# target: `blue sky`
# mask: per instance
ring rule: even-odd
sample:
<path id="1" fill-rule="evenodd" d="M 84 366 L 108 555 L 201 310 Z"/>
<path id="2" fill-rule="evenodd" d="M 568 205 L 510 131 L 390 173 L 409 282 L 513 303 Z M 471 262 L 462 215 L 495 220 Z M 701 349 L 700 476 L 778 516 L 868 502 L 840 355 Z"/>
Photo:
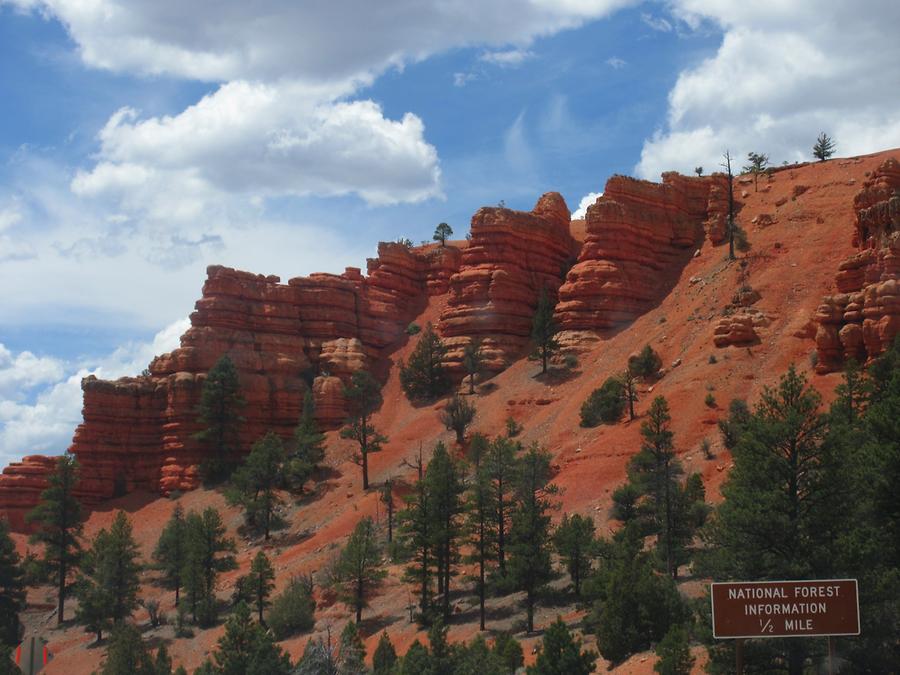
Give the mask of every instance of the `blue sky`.
<path id="1" fill-rule="evenodd" d="M 327 3 L 143 0 L 0 0 L 0 364 L 0 461 L 35 452 L 60 452 L 67 445 L 80 414 L 80 378 L 90 372 L 111 378 L 140 371 L 155 353 L 174 348 L 203 282 L 206 264 L 218 263 L 288 277 L 364 264 L 380 239 L 428 239 L 436 223 L 445 220 L 462 236 L 477 207 L 498 202 L 528 210 L 544 191 L 559 190 L 573 211 L 614 172 L 654 179 L 664 170 L 714 169 L 725 147 L 740 158 L 751 150 L 767 152 L 774 162 L 807 158 L 817 132 L 827 129 L 844 155 L 900 146 L 900 96 L 890 64 L 900 62 L 900 50 L 889 29 L 900 24 L 899 4 L 885 0 L 857 3 L 703 0 L 493 0 L 445 2 L 336 0 Z"/>

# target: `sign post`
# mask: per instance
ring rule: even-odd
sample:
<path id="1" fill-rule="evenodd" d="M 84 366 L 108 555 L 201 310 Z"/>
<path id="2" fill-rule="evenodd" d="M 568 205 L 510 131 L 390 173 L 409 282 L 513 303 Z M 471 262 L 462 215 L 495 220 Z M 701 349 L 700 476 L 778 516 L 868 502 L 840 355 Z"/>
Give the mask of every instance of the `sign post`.
<path id="1" fill-rule="evenodd" d="M 14 661 L 24 675 L 35 675 L 41 671 L 53 657 L 47 648 L 47 641 L 40 637 L 32 636 L 26 638 L 23 642 L 18 645 L 12 655 Z"/>
<path id="2" fill-rule="evenodd" d="M 743 668 L 743 640 L 749 638 L 775 638 L 828 636 L 828 653 L 829 671 L 833 673 L 834 636 L 859 635 L 860 629 L 857 580 L 853 579 L 811 580 L 711 583 L 711 599 L 714 637 L 718 639 L 736 639 L 736 671 L 741 675 Z"/>

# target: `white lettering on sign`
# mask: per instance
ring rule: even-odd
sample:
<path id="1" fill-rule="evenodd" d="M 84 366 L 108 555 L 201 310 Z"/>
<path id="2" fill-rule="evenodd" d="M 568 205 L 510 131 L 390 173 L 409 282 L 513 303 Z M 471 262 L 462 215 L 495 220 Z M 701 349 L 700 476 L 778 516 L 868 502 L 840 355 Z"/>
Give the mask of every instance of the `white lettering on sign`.
<path id="1" fill-rule="evenodd" d="M 785 619 L 784 625 L 785 627 L 785 631 L 813 631 L 812 619 Z"/>
<path id="2" fill-rule="evenodd" d="M 790 603 L 768 604 L 750 604 L 744 606 L 746 616 L 755 616 L 797 614 L 819 614 L 824 613 L 828 610 L 825 602 L 819 603 Z"/>
<path id="3" fill-rule="evenodd" d="M 770 586 L 769 587 L 733 588 L 728 588 L 728 595 L 729 599 L 745 600 L 746 599 L 770 599 L 777 598 L 786 599 L 787 597 L 783 589 L 778 587 Z"/>

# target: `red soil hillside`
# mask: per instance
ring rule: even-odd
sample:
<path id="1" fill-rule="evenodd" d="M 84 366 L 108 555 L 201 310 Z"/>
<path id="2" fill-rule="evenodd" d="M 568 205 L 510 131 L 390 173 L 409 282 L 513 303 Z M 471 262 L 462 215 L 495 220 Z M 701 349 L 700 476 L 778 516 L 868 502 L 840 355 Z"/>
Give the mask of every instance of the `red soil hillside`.
<path id="1" fill-rule="evenodd" d="M 310 369 L 321 421 L 333 427 L 344 416 L 339 384 L 356 368 L 368 367 L 384 378 L 384 405 L 373 421 L 390 438 L 383 451 L 370 457 L 370 478 L 375 485 L 389 476 L 412 479 L 404 463 L 421 445 L 427 454 L 438 439 L 455 445 L 437 417 L 444 403 L 413 405 L 402 394 L 396 363 L 407 358 L 416 341 L 403 332 L 409 322 L 432 323 L 452 342 L 451 366 L 466 341 L 481 336 L 491 349 L 493 377 L 478 388 L 475 430 L 498 434 L 510 415 L 523 425 L 522 441 L 537 441 L 554 453 L 562 512 L 588 514 L 605 533 L 611 491 L 624 480 L 626 463 L 639 447 L 639 420 L 591 429 L 579 427 L 580 404 L 608 377 L 623 370 L 629 356 L 648 343 L 663 357 L 664 376 L 641 390 L 636 412 L 641 416 L 654 395 L 666 396 L 671 407 L 676 446 L 686 470 L 702 472 L 709 496 L 715 500 L 731 460 L 719 441 L 716 425 L 733 397 L 753 400 L 794 362 L 827 397 L 840 377 L 829 373 L 845 356 L 872 357 L 898 332 L 897 257 L 900 245 L 890 222 L 898 213 L 896 165 L 881 165 L 900 150 L 785 168 L 759 179 L 758 191 L 749 177 L 735 179 L 739 220 L 753 248 L 730 263 L 722 238 L 722 177 L 688 178 L 667 173 L 663 184 L 614 177 L 583 222 L 568 224 L 566 207 L 559 195 L 545 195 L 531 213 L 485 208 L 474 215 L 471 242 L 411 249 L 395 244 L 381 245 L 364 278 L 357 270 L 288 281 L 213 267 L 180 349 L 154 359 L 148 376 L 109 382 L 85 381 L 85 413 L 72 447 L 84 468 L 83 496 L 94 506 L 85 535 L 109 524 L 116 508 L 128 510 L 146 556 L 177 501 L 187 509 L 216 505 L 235 537 L 241 517 L 217 493 L 194 489 L 172 500 L 159 493 L 194 487 L 201 449 L 192 438 L 196 400 L 207 369 L 225 351 L 235 357 L 251 410 L 245 430 L 248 441 L 269 428 L 287 434 L 296 420 L 305 385 L 302 372 Z M 375 493 L 362 494 L 359 468 L 349 461 L 351 445 L 330 431 L 326 475 L 312 498 L 290 508 L 287 528 L 268 546 L 282 588 L 292 574 L 321 569 L 362 515 L 381 516 Z M 566 350 L 577 356 L 579 366 L 536 377 L 539 366 L 523 357 L 530 316 L 542 286 L 560 297 L 557 313 Z M 371 650 L 385 627 L 402 653 L 418 633 L 407 617 L 408 594 L 393 568 L 362 629 Z M 46 610 L 34 609 L 27 620 L 49 634 L 56 658 L 45 673 L 86 673 L 99 664 L 103 649 L 86 649 L 92 638 L 76 625 L 56 632 Z M 27 457 L 0 476 L 0 506 L 17 526 L 44 484 L 47 460 Z M 223 631 L 219 627 L 169 645 L 176 663 L 195 668 Z M 467 639 L 477 631 L 477 618 L 463 597 L 450 630 L 450 640 Z M 349 612 L 322 597 L 316 631 L 339 631 Z M 507 599 L 495 602 L 493 628 L 512 628 L 520 618 Z M 616 670 L 625 673 L 652 673 L 653 657 L 638 655 Z M 539 608 L 535 624 L 545 626 L 559 613 L 575 622 L 572 608 Z M 148 583 L 142 592 L 159 598 L 171 616 L 173 595 Z M 241 570 L 246 570 L 257 544 L 239 545 Z M 300 656 L 308 634 L 283 643 L 294 657 Z M 223 576 L 219 594 L 229 597 L 238 571 Z M 704 437 L 712 443 L 715 458 L 708 461 L 699 448 Z M 147 636 L 172 640 L 171 626 L 150 631 Z M 117 490 L 141 490 L 112 501 L 103 501 Z M 32 591 L 30 601 L 43 603 L 49 591 Z M 717 405 L 704 403 L 711 392 Z"/>

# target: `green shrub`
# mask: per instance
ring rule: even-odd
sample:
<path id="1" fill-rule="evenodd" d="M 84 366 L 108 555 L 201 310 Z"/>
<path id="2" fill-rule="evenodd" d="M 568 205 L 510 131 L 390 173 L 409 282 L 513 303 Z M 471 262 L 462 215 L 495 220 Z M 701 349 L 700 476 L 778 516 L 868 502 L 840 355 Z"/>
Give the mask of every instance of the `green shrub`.
<path id="1" fill-rule="evenodd" d="M 406 328 L 406 333 L 411 336 L 417 334 L 421 331 L 421 327 L 417 324 L 415 322 L 411 322 Z"/>
<path id="2" fill-rule="evenodd" d="M 659 660 L 653 669 L 661 675 L 690 675 L 695 660 L 690 651 L 688 631 L 684 625 L 673 624 L 664 637 L 658 644 L 655 650 Z"/>
<path id="3" fill-rule="evenodd" d="M 717 359 L 715 355 L 713 354 L 711 354 L 708 360 L 709 364 L 713 364 L 717 363 Z"/>
<path id="4" fill-rule="evenodd" d="M 662 361 L 659 355 L 654 351 L 650 345 L 646 345 L 638 355 L 629 359 L 628 368 L 635 376 L 647 379 L 655 377 L 662 366 Z"/>
<path id="5" fill-rule="evenodd" d="M 520 424 L 510 415 L 506 420 L 506 434 L 508 438 L 513 438 L 519 435 L 523 431 L 524 427 Z"/>
<path id="6" fill-rule="evenodd" d="M 314 624 L 314 614 L 315 604 L 308 587 L 301 579 L 292 578 L 283 592 L 276 596 L 273 600 L 267 616 L 267 623 L 273 632 L 277 640 L 282 640 L 296 633 L 310 630 Z"/>
<path id="7" fill-rule="evenodd" d="M 706 406 L 710 408 L 716 408 L 716 398 L 712 392 L 708 392 L 704 400 Z"/>
<path id="8" fill-rule="evenodd" d="M 565 367 L 570 370 L 577 368 L 579 364 L 578 358 L 573 354 L 566 354 L 563 359 Z"/>
<path id="9" fill-rule="evenodd" d="M 615 378 L 608 378 L 600 388 L 594 390 L 583 404 L 581 408 L 581 427 L 593 427 L 603 423 L 615 423 L 623 414 L 626 402 L 625 389 L 621 381 Z"/>

